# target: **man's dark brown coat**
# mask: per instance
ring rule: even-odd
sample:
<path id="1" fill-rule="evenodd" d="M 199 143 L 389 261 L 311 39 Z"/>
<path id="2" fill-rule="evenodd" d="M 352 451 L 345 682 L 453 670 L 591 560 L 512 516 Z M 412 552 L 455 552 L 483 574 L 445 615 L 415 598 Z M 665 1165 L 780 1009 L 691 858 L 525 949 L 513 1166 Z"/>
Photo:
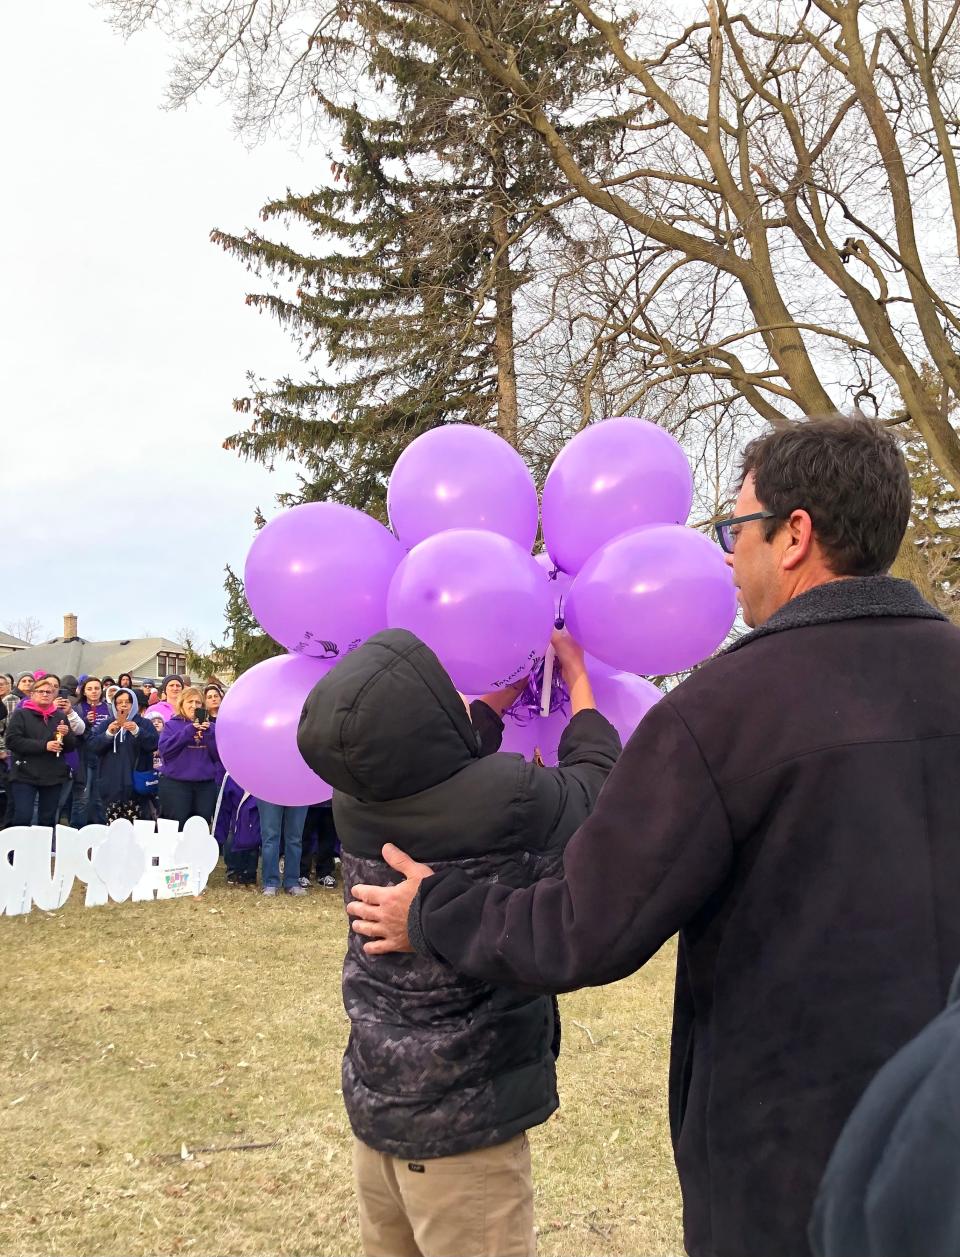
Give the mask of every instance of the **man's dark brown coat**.
<path id="1" fill-rule="evenodd" d="M 941 1010 L 960 957 L 960 635 L 906 583 L 882 577 L 835 582 L 804 594 L 653 708 L 629 741 L 591 816 L 566 847 L 563 876 L 522 890 L 469 884 L 458 872 L 427 879 L 411 910 L 411 936 L 467 975 L 551 992 L 609 982 L 635 971 L 675 932 L 680 931 L 670 1086 L 670 1117 L 683 1196 L 686 1247 L 694 1257 L 806 1257 L 806 1228 L 817 1184 L 844 1121 L 877 1069 Z"/>

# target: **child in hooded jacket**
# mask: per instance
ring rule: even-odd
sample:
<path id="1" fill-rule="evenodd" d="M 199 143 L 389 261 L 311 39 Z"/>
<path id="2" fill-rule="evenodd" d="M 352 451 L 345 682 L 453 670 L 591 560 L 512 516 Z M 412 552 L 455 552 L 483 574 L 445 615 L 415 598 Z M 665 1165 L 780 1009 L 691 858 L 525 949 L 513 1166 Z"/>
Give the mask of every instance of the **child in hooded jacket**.
<path id="1" fill-rule="evenodd" d="M 361 937 L 350 931 L 342 990 L 352 1029 L 342 1068 L 342 1092 L 354 1135 L 354 1166 L 364 1253 L 416 1257 L 508 1257 L 535 1253 L 528 1128 L 545 1121 L 558 1106 L 555 1063 L 560 1043 L 556 1000 L 462 977 L 440 959 L 419 954 L 366 955 Z M 468 706 L 431 650 L 411 633 L 397 629 L 378 634 L 343 658 L 311 691 L 302 714 L 297 743 L 306 762 L 334 788 L 333 811 L 340 842 L 346 899 L 355 883 L 391 884 L 398 878 L 381 857 L 382 844 L 390 841 L 437 870 L 454 865 L 475 877 L 521 887 L 559 870 L 566 842 L 588 815 L 621 749 L 618 733 L 595 708 L 580 649 L 564 634 L 554 640 L 575 711 L 561 739 L 559 768 L 545 768 L 512 754 L 496 754 L 503 728 L 500 715 L 517 693 L 493 693 Z"/>

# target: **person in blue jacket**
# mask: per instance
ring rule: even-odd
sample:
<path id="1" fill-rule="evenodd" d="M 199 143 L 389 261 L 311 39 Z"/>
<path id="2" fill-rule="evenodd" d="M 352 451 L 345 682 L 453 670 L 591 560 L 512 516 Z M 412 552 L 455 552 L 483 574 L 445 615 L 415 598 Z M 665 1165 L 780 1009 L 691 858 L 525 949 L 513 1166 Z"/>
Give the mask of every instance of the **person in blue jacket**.
<path id="1" fill-rule="evenodd" d="M 110 707 L 111 720 L 100 733 L 89 736 L 89 752 L 97 757 L 100 794 L 108 822 L 122 817 L 133 821 L 140 815 L 140 800 L 134 788 L 134 771 L 152 766 L 153 752 L 158 744 L 159 736 L 152 722 L 141 717 L 136 696 L 132 689 L 124 687 L 116 693 Z"/>

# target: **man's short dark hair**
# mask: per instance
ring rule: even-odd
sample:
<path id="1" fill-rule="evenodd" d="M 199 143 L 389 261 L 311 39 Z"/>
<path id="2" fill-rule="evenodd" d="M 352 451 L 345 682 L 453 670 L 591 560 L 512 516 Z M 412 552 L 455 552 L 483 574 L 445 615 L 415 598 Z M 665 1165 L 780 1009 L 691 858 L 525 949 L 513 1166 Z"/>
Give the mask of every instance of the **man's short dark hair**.
<path id="1" fill-rule="evenodd" d="M 905 460 L 897 441 L 885 427 L 863 416 L 834 415 L 775 430 L 749 443 L 743 454 L 742 479 L 753 474 L 758 501 L 776 517 L 763 522 L 769 541 L 793 511 L 801 508 L 809 513 L 817 539 L 832 571 L 839 576 L 868 576 L 888 572 L 896 557 L 910 517 L 911 487 Z"/>

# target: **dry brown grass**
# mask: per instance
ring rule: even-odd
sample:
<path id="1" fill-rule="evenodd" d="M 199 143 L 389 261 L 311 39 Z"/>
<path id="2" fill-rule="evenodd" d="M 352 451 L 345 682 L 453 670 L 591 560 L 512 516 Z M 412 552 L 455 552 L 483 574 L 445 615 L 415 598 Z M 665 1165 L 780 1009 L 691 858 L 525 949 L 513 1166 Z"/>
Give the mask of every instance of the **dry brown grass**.
<path id="1" fill-rule="evenodd" d="M 220 872 L 202 899 L 84 909 L 76 897 L 62 911 L 0 920 L 2 1020 L 0 1024 L 0 1254 L 353 1254 L 359 1252 L 351 1184 L 349 1131 L 337 1087 L 346 1026 L 338 989 L 346 923 L 339 894 L 313 891 L 308 899 L 272 899 L 224 886 Z M 673 955 L 669 947 L 639 974 L 614 986 L 563 997 L 564 1049 L 561 1058 L 561 1112 L 533 1134 L 541 1255 L 681 1253 L 679 1200 L 664 1116 Z M 270 1144 L 267 1148 L 236 1150 L 243 1144 Z"/>

